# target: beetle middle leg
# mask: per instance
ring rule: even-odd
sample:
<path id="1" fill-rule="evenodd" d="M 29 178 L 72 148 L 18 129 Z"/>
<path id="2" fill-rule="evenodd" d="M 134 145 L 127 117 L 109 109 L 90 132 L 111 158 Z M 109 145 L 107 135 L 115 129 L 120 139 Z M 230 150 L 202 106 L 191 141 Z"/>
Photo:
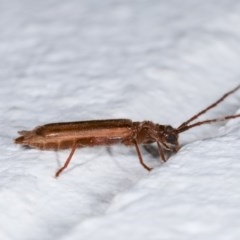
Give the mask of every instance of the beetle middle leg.
<path id="1" fill-rule="evenodd" d="M 134 143 L 138 156 L 140 163 L 143 167 L 149 171 L 153 170 L 151 169 L 153 168 L 148 167 L 144 162 L 140 151 L 138 145 L 136 141 L 134 141 Z"/>

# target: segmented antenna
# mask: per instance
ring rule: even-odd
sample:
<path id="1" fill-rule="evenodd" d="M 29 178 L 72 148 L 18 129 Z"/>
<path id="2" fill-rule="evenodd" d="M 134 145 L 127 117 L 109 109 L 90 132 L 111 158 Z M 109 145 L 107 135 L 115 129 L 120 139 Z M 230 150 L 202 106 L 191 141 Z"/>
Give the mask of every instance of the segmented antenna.
<path id="1" fill-rule="evenodd" d="M 237 115 L 230 115 L 220 118 L 206 120 L 202 121 L 192 124 L 184 126 L 179 129 L 177 129 L 177 132 L 180 133 L 185 131 L 191 128 L 205 124 L 209 124 L 215 122 L 225 121 L 231 119 L 240 117 L 240 114 L 235 114 Z"/>
<path id="2" fill-rule="evenodd" d="M 224 117 L 212 119 L 197 122 L 193 124 L 187 125 L 191 122 L 211 109 L 215 107 L 226 98 L 230 95 L 237 91 L 239 88 L 240 90 L 240 83 L 239 85 L 230 91 L 225 94 L 219 99 L 215 102 L 204 109 L 192 117 L 188 120 L 181 124 L 177 129 L 177 131 L 178 133 L 183 132 L 189 129 L 200 125 L 213 123 L 214 122 L 226 121 L 226 120 L 235 118 L 240 117 L 240 114 L 233 115 L 229 115 Z"/>

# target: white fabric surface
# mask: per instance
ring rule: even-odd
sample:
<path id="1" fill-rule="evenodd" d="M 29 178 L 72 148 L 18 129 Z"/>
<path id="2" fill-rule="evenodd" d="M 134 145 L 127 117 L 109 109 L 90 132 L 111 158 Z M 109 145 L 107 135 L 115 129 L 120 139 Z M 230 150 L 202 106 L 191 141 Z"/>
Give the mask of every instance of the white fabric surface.
<path id="1" fill-rule="evenodd" d="M 144 159 L 148 165 L 156 167 L 151 173 L 147 173 L 140 165 L 134 148 L 119 146 L 78 149 L 69 168 L 57 180 L 53 177 L 55 172 L 68 156 L 69 151 L 56 152 L 24 149 L 12 143 L 18 130 L 29 130 L 38 125 L 54 122 L 112 118 L 129 118 L 135 121 L 149 120 L 163 124 L 169 124 L 175 127 L 240 83 L 240 30 L 240 2 L 233 0 L 213 0 L 209 1 L 193 0 L 137 0 L 133 1 L 121 0 L 76 0 L 60 1 L 0 0 L 0 7 L 0 124 L 1 130 L 0 151 L 0 238 L 6 240 L 82 240 L 89 239 L 120 240 L 124 239 L 139 240 L 171 239 L 231 240 L 240 239 L 240 146 L 240 120 L 236 119 L 225 123 L 202 126 L 180 135 L 181 150 L 164 164 L 142 149 Z M 240 112 L 240 93 L 236 93 L 200 119 L 206 119 Z"/>

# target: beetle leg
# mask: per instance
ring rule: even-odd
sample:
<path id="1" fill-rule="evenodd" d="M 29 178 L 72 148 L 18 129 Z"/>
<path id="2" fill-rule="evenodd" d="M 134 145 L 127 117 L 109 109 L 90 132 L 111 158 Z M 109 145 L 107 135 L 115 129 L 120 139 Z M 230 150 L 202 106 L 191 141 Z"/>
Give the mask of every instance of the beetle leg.
<path id="1" fill-rule="evenodd" d="M 57 178 L 63 171 L 63 170 L 67 168 L 69 164 L 76 149 L 78 145 L 77 142 L 75 142 L 68 157 L 65 162 L 63 166 L 56 172 L 55 177 Z"/>
<path id="2" fill-rule="evenodd" d="M 136 141 L 134 141 L 134 145 L 135 145 L 138 156 L 140 163 L 143 167 L 149 171 L 153 170 L 151 169 L 153 168 L 148 167 L 144 162 L 140 151 L 138 145 Z"/>
<path id="3" fill-rule="evenodd" d="M 158 147 L 158 151 L 161 158 L 165 163 L 166 161 L 166 159 L 164 154 L 163 149 L 160 144 L 161 143 L 157 142 Z"/>

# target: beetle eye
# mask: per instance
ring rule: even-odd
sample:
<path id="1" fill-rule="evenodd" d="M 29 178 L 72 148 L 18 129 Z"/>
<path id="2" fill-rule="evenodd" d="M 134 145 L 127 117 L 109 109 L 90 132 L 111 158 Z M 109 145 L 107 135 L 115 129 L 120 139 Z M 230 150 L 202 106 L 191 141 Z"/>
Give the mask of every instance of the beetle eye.
<path id="1" fill-rule="evenodd" d="M 177 136 L 173 134 L 169 135 L 168 136 L 167 134 L 166 139 L 168 143 L 172 143 L 172 144 L 176 143 L 177 139 Z"/>

